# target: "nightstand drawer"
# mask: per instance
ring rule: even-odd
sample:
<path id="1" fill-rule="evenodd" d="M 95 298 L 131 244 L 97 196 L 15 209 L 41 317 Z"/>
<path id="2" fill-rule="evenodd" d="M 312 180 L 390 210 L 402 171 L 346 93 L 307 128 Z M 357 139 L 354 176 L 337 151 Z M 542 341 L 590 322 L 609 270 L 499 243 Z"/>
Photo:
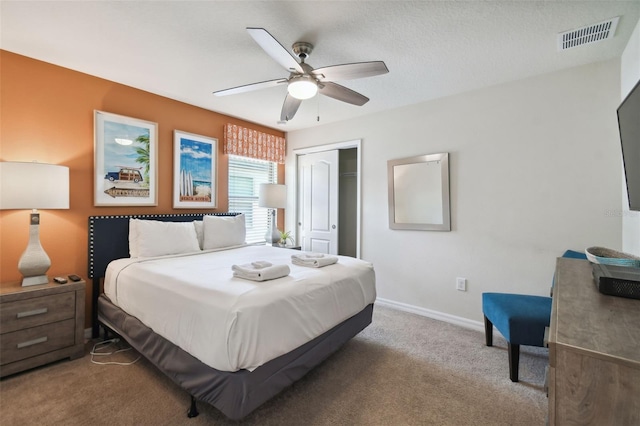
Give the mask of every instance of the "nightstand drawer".
<path id="1" fill-rule="evenodd" d="M 5 364 L 24 359 L 59 349 L 74 345 L 75 341 L 75 319 L 70 319 L 53 323 L 0 335 L 0 364 Z"/>
<path id="2" fill-rule="evenodd" d="M 0 333 L 4 334 L 18 330 L 58 321 L 75 317 L 76 304 L 74 292 L 64 292 L 66 293 L 57 294 L 44 297 L 38 297 L 6 303 L 2 303 L 2 308 L 0 314 Z"/>

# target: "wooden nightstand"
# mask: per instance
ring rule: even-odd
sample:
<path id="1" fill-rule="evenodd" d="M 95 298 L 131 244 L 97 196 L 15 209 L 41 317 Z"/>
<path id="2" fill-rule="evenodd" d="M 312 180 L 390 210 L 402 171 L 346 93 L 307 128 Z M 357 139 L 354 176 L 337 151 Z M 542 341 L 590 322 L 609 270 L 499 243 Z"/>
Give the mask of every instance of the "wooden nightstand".
<path id="1" fill-rule="evenodd" d="M 0 288 L 0 377 L 2 377 L 65 358 L 75 359 L 84 356 L 84 327 L 85 293 L 86 281 L 64 283 L 58 284 L 51 281 L 47 284 L 22 287 L 19 282 L 5 283 Z"/>

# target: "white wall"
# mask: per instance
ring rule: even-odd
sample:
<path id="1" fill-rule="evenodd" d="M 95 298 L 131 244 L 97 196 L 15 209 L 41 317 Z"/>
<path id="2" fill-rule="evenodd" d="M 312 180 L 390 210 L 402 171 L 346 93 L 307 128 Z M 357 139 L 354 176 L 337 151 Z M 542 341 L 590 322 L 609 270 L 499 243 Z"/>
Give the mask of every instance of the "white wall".
<path id="1" fill-rule="evenodd" d="M 362 138 L 362 258 L 373 263 L 376 271 L 378 296 L 391 301 L 474 321 L 481 321 L 481 293 L 487 291 L 515 292 L 548 295 L 556 258 L 569 248 L 579 250 L 598 245 L 621 250 L 622 218 L 619 214 L 621 202 L 620 179 L 622 168 L 615 110 L 619 103 L 620 87 L 619 61 L 614 60 L 527 79 L 356 119 L 288 133 L 287 181 L 293 182 L 293 149 Z M 388 228 L 387 184 L 386 167 L 388 160 L 438 152 L 450 152 L 452 232 L 399 231 Z M 455 291 L 456 276 L 468 278 L 468 292 Z M 287 208 L 287 229 L 293 229 L 295 208 Z"/>
<path id="2" fill-rule="evenodd" d="M 621 100 L 624 99 L 629 92 L 640 79 L 640 21 L 639 21 L 623 53 L 621 60 Z M 633 212 L 629 210 L 626 189 L 623 179 L 623 206 L 622 210 L 623 222 L 623 251 L 635 254 L 640 256 L 640 212 Z"/>

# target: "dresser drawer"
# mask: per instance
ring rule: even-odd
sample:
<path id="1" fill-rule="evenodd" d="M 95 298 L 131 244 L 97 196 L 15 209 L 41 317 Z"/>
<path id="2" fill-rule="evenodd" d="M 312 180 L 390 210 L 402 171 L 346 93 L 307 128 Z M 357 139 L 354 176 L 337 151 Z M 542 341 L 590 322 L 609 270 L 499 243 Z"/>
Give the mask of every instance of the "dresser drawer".
<path id="1" fill-rule="evenodd" d="M 37 297 L 11 302 L 3 303 L 0 314 L 0 333 L 4 334 L 11 332 L 75 317 L 76 304 L 75 301 L 75 292 L 67 292 L 59 294 L 51 295 L 43 297 Z"/>
<path id="2" fill-rule="evenodd" d="M 2 365 L 70 346 L 74 345 L 75 341 L 75 321 L 73 318 L 66 320 L 30 328 L 0 335 L 0 364 Z"/>

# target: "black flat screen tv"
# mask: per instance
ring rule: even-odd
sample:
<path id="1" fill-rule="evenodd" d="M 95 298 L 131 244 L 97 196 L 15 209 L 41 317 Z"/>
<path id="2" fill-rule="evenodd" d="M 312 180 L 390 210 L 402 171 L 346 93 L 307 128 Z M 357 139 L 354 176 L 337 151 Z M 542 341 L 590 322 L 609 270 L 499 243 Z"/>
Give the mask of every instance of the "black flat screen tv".
<path id="1" fill-rule="evenodd" d="M 622 102 L 617 110 L 619 128 L 622 150 L 623 163 L 630 210 L 636 211 L 640 211 L 640 80 Z"/>

